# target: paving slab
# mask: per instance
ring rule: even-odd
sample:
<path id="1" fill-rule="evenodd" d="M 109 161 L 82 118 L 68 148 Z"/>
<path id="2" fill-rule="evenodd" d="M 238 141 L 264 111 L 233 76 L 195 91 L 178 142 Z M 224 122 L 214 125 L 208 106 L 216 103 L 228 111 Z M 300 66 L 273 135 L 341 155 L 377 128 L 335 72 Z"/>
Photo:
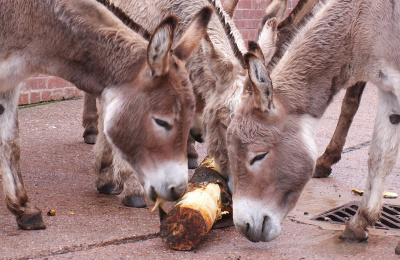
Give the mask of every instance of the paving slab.
<path id="1" fill-rule="evenodd" d="M 310 220 L 314 216 L 351 201 L 360 200 L 360 196 L 350 193 L 351 188 L 364 189 L 367 170 L 368 146 L 363 148 L 344 154 L 341 161 L 333 167 L 333 174 L 325 179 L 312 179 L 307 185 L 296 207 L 284 222 L 282 228 L 282 234 L 275 240 L 265 243 L 252 243 L 237 232 L 234 227 L 211 230 L 207 237 L 193 252 L 180 252 L 169 250 L 159 236 L 159 223 L 158 214 L 150 214 L 150 208 L 155 204 L 148 200 L 148 208 L 136 209 L 124 207 L 118 197 L 99 194 L 94 185 L 96 177 L 92 168 L 93 155 L 91 146 L 83 143 L 81 121 L 81 116 L 83 100 L 72 100 L 27 108 L 19 110 L 21 139 L 21 167 L 26 187 L 31 201 L 43 211 L 47 229 L 39 231 L 24 231 L 18 228 L 14 218 L 6 208 L 4 199 L 0 200 L 0 259 L 342 259 L 346 258 L 363 259 L 398 259 L 393 250 L 400 240 L 400 231 L 370 229 L 371 236 L 366 243 L 341 243 L 338 238 L 345 226 Z M 364 94 L 359 111 L 355 118 L 347 139 L 346 147 L 354 146 L 371 139 L 376 103 L 376 90 L 368 85 Z M 317 135 L 318 152 L 323 152 L 335 128 L 344 90 L 334 100 L 321 121 Z M 388 177 L 386 190 L 400 193 L 400 165 L 397 164 L 392 174 Z M 384 203 L 400 205 L 400 199 L 385 199 Z M 56 210 L 56 216 L 48 216 L 44 213 L 51 209 Z M 197 145 L 202 158 L 205 154 L 204 145 Z"/>

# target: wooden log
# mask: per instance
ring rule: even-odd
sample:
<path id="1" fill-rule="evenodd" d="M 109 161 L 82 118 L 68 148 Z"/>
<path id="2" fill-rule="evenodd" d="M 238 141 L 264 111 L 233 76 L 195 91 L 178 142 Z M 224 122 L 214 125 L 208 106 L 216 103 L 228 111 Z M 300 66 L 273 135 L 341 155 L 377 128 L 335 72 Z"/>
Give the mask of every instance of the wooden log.
<path id="1" fill-rule="evenodd" d="M 188 185 L 188 191 L 182 198 L 170 211 L 162 220 L 160 229 L 162 239 L 171 249 L 178 250 L 191 250 L 198 245 L 210 230 L 216 221 L 220 219 L 222 215 L 231 213 L 231 198 L 229 194 L 226 182 L 222 176 L 218 172 L 214 166 L 212 159 L 206 158 L 196 170 Z"/>

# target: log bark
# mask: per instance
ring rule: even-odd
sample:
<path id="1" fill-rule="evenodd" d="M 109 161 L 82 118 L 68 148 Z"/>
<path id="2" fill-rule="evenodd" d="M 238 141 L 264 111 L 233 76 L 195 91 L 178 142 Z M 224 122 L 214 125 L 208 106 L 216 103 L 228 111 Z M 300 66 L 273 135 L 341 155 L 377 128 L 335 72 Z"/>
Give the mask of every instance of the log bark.
<path id="1" fill-rule="evenodd" d="M 160 229 L 162 239 L 171 249 L 178 250 L 191 250 L 203 240 L 206 235 L 210 230 L 216 221 L 220 219 L 224 213 L 231 213 L 231 198 L 229 194 L 226 182 L 213 165 L 213 159 L 206 158 L 196 170 L 188 185 L 188 191 L 176 205 L 169 212 L 162 221 Z"/>

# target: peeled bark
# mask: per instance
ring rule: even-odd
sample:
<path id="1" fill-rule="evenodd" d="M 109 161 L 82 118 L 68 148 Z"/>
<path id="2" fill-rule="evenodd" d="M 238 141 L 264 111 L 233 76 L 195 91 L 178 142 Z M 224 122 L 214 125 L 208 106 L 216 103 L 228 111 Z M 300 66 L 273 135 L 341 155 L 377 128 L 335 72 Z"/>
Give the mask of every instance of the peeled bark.
<path id="1" fill-rule="evenodd" d="M 195 172 L 189 183 L 188 191 L 176 205 L 169 212 L 162 221 L 161 226 L 161 236 L 163 240 L 171 249 L 178 250 L 192 250 L 206 235 L 210 230 L 216 221 L 222 217 L 222 214 L 231 212 L 231 199 L 227 187 L 226 182 L 213 166 L 213 160 L 206 158 Z"/>

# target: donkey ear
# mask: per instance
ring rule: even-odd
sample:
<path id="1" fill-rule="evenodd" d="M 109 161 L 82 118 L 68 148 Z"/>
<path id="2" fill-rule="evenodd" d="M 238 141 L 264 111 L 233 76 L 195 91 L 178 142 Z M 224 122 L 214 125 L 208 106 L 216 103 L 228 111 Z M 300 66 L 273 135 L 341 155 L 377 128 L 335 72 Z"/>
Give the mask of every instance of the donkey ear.
<path id="1" fill-rule="evenodd" d="M 229 58 L 224 55 L 221 50 L 217 49 L 212 42 L 208 34 L 202 39 L 202 48 L 204 55 L 206 61 L 213 74 L 216 78 L 219 83 L 217 86 L 223 85 L 230 80 L 233 76 L 234 65 Z"/>
<path id="2" fill-rule="evenodd" d="M 269 17 L 266 20 L 273 17 L 276 17 L 278 21 L 281 21 L 283 19 L 287 6 L 287 0 L 272 0 L 271 2 L 266 9 L 264 18 L 265 17 Z"/>
<path id="3" fill-rule="evenodd" d="M 190 58 L 191 54 L 195 52 L 200 44 L 202 39 L 206 33 L 208 24 L 210 20 L 213 11 L 212 7 L 208 6 L 202 9 L 195 17 L 178 43 L 174 51 L 174 55 L 179 59 L 185 62 Z"/>
<path id="4" fill-rule="evenodd" d="M 274 18 L 269 19 L 264 25 L 262 30 L 259 35 L 258 39 L 258 43 L 261 48 L 263 54 L 263 58 L 265 62 L 265 64 L 268 64 L 271 60 L 276 51 L 277 28 L 277 20 L 274 16 Z"/>
<path id="5" fill-rule="evenodd" d="M 177 16 L 169 16 L 164 19 L 156 29 L 152 36 L 151 36 L 147 51 L 147 59 L 148 63 L 154 72 L 155 76 L 163 76 L 169 72 L 169 58 L 171 46 L 173 41 L 173 37 L 178 20 Z"/>
<path id="6" fill-rule="evenodd" d="M 257 94 L 261 95 L 261 99 L 267 99 L 268 103 L 268 108 L 271 108 L 273 95 L 273 88 L 269 73 L 260 59 L 253 53 L 250 52 L 245 55 L 245 60 L 248 70 L 249 78 L 252 84 L 253 89 L 253 93 L 257 95 Z"/>
<path id="7" fill-rule="evenodd" d="M 237 5 L 239 0 L 225 0 L 223 3 L 223 8 L 225 11 L 230 17 L 231 18 L 233 18 L 234 12 L 236 11 Z"/>
<path id="8" fill-rule="evenodd" d="M 264 55 L 262 50 L 259 45 L 255 42 L 253 41 L 249 41 L 248 44 L 248 51 L 253 53 L 254 54 L 265 64 Z"/>

